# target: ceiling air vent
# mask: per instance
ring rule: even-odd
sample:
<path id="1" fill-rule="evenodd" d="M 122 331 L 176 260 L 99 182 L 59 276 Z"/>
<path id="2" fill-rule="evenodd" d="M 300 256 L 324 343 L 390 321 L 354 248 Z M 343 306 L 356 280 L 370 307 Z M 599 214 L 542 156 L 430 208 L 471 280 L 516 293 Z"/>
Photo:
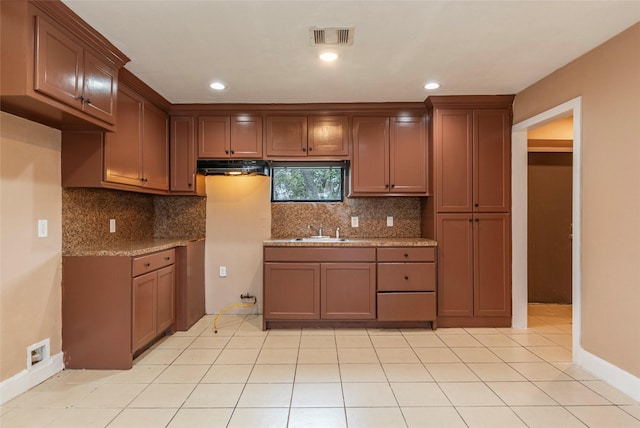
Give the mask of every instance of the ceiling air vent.
<path id="1" fill-rule="evenodd" d="M 322 28 L 316 27 L 314 28 L 309 28 L 311 45 L 322 46 L 349 45 L 353 44 L 354 27 L 342 27 Z"/>

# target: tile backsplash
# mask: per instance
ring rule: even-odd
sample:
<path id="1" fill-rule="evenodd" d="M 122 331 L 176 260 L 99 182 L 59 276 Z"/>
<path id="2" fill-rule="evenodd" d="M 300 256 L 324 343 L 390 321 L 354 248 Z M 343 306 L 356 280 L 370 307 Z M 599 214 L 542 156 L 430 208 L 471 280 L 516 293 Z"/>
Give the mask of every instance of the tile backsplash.
<path id="1" fill-rule="evenodd" d="M 308 224 L 316 228 L 322 224 L 323 228 L 323 234 L 335 236 L 335 229 L 339 227 L 341 236 L 353 238 L 384 237 L 421 237 L 421 209 L 420 198 L 402 197 L 384 197 L 372 198 L 346 198 L 344 202 L 336 203 L 298 203 L 292 202 L 271 204 L 272 223 L 271 234 L 273 239 L 307 236 L 314 234 L 307 228 Z M 351 228 L 351 216 L 357 216 L 359 221 L 359 227 Z M 387 216 L 393 216 L 393 227 L 387 227 Z"/>
<path id="2" fill-rule="evenodd" d="M 81 188 L 62 188 L 62 238 L 63 251 L 69 251 L 79 247 L 92 246 L 117 242 L 148 240 L 156 238 L 188 238 L 205 236 L 206 197 L 166 196 L 153 195 L 105 189 Z M 116 219 L 116 233 L 109 233 L 109 219 Z"/>

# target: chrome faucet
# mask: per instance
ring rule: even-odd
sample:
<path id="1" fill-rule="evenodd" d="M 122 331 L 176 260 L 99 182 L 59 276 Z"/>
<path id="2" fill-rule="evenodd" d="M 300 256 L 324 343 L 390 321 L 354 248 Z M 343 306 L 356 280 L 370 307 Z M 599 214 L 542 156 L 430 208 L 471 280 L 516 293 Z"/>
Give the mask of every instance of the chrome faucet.
<path id="1" fill-rule="evenodd" d="M 323 236 L 323 227 L 321 222 L 319 229 L 318 227 L 317 229 L 310 225 L 307 226 L 308 229 L 317 233 L 317 236 Z"/>

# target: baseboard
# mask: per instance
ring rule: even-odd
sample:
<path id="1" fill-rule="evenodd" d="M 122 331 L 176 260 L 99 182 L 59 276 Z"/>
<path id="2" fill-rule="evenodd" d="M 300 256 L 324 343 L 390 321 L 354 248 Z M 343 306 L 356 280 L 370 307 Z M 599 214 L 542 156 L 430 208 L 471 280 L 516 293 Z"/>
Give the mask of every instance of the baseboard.
<path id="1" fill-rule="evenodd" d="M 0 404 L 3 404 L 42 382 L 64 369 L 63 358 L 63 353 L 62 352 L 50 357 L 49 361 L 43 362 L 44 366 L 40 367 L 34 367 L 31 371 L 25 370 L 1 382 L 0 383 Z"/>
<path id="2" fill-rule="evenodd" d="M 640 401 L 640 378 L 635 376 L 599 357 L 579 347 L 578 354 L 578 359 L 577 364 L 597 377 L 613 386 L 637 401 Z"/>

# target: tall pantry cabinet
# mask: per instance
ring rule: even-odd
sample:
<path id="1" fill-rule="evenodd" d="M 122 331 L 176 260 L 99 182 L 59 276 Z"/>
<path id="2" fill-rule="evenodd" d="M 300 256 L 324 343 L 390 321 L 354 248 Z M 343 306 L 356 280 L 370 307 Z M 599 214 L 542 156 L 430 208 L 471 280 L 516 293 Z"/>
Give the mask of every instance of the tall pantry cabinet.
<path id="1" fill-rule="evenodd" d="M 438 242 L 438 324 L 444 327 L 499 327 L 511 325 L 511 228 L 510 224 L 511 190 L 511 124 L 513 96 L 443 96 L 427 98 L 427 106 L 432 112 L 432 129 L 434 145 L 434 200 L 432 204 L 435 236 Z"/>

